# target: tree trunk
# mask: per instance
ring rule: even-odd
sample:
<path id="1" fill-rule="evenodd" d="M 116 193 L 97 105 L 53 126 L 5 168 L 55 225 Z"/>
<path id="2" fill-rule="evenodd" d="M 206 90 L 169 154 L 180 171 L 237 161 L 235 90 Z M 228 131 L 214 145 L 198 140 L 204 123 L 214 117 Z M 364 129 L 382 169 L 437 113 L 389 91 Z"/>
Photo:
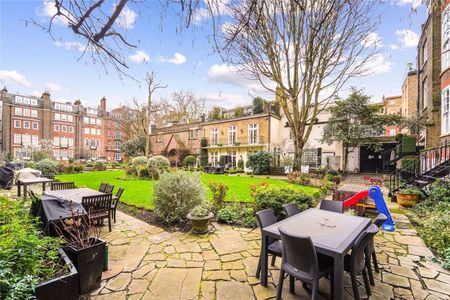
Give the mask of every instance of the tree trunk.
<path id="1" fill-rule="evenodd" d="M 303 140 L 300 136 L 299 138 L 295 137 L 294 138 L 294 159 L 293 170 L 295 171 L 299 171 L 301 170 L 302 158 L 302 150 L 304 145 L 303 142 Z"/>
<path id="2" fill-rule="evenodd" d="M 343 171 L 345 174 L 347 167 L 348 157 L 349 151 L 349 147 L 347 143 L 344 143 L 344 150 Z"/>

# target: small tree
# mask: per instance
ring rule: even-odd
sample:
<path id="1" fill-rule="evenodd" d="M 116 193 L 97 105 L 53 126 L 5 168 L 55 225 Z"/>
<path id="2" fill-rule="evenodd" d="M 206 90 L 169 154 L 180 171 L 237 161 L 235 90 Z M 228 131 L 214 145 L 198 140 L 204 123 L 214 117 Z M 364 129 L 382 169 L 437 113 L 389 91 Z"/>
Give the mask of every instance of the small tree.
<path id="1" fill-rule="evenodd" d="M 188 167 L 189 170 L 191 170 L 191 168 L 195 166 L 196 162 L 196 160 L 195 156 L 191 155 L 187 155 L 184 159 L 184 161 L 183 162 L 185 167 Z"/>
<path id="2" fill-rule="evenodd" d="M 145 152 L 146 140 L 144 136 L 138 136 L 127 140 L 127 141 L 121 144 L 121 150 L 126 156 L 131 157 L 144 155 Z"/>
<path id="3" fill-rule="evenodd" d="M 255 114 L 259 114 L 264 112 L 264 110 L 265 100 L 263 98 L 259 97 L 255 97 L 253 100 L 253 113 Z"/>
<path id="4" fill-rule="evenodd" d="M 211 110 L 210 114 L 210 118 L 212 121 L 221 120 L 222 118 L 222 113 L 220 108 L 219 107 L 215 107 Z"/>
<path id="5" fill-rule="evenodd" d="M 362 144 L 368 144 L 375 148 L 381 146 L 375 138 L 383 135 L 386 126 L 397 124 L 401 121 L 401 117 L 397 115 L 385 115 L 380 113 L 381 109 L 381 104 L 370 104 L 370 97 L 366 95 L 360 90 L 353 89 L 352 93 L 345 99 L 338 99 L 330 109 L 331 116 L 327 124 L 324 129 L 323 136 L 323 141 L 329 144 L 336 141 L 342 141 L 344 148 L 344 154 L 343 169 L 345 172 L 347 165 L 348 155 L 353 149 Z"/>
<path id="6" fill-rule="evenodd" d="M 239 117 L 243 117 L 244 115 L 244 111 L 243 107 L 239 106 L 235 108 L 234 113 L 234 117 L 239 118 Z"/>
<path id="7" fill-rule="evenodd" d="M 204 167 L 208 165 L 208 153 L 206 147 L 208 146 L 208 142 L 206 138 L 202 138 L 200 142 L 201 149 L 200 152 L 200 164 L 203 168 Z"/>

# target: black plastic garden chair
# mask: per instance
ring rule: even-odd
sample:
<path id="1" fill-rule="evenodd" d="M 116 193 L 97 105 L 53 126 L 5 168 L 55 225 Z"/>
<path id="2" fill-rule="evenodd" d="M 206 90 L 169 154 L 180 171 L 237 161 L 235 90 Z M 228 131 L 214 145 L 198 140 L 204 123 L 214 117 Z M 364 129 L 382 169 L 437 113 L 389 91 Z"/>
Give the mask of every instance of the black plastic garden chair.
<path id="1" fill-rule="evenodd" d="M 114 185 L 107 184 L 105 190 L 104 188 L 104 193 L 108 193 L 106 194 L 112 193 L 114 189 Z"/>
<path id="2" fill-rule="evenodd" d="M 319 283 L 319 278 L 329 275 L 331 280 L 330 289 L 331 294 L 333 294 L 333 258 L 323 255 L 317 254 L 310 237 L 308 236 L 297 235 L 286 231 L 285 232 L 282 227 L 279 229 L 282 241 L 282 262 L 280 270 L 276 299 L 281 299 L 285 273 L 289 274 L 290 280 L 290 293 L 295 293 L 295 279 L 302 281 L 304 287 L 306 283 L 311 285 L 311 299 L 315 299 L 318 297 Z"/>
<path id="3" fill-rule="evenodd" d="M 330 211 L 339 213 L 343 213 L 344 208 L 343 205 L 343 201 L 321 200 L 320 209 Z"/>
<path id="4" fill-rule="evenodd" d="M 109 233 L 112 229 L 111 218 L 111 212 L 112 194 L 103 194 L 101 195 L 88 196 L 82 197 L 82 204 L 84 208 L 88 213 L 88 217 L 91 224 L 95 222 L 99 222 L 103 225 L 103 220 L 107 218 L 108 219 Z"/>
<path id="5" fill-rule="evenodd" d="M 106 186 L 107 188 L 107 183 L 102 182 L 99 188 L 100 193 L 101 192 L 105 192 Z"/>
<path id="6" fill-rule="evenodd" d="M 284 212 L 286 216 L 286 217 L 290 217 L 295 215 L 301 212 L 296 203 L 291 203 L 287 204 L 284 204 L 283 207 Z"/>
<path id="7" fill-rule="evenodd" d="M 74 189 L 75 187 L 75 183 L 73 182 L 51 182 L 51 190 L 59 190 Z"/>
<path id="8" fill-rule="evenodd" d="M 374 278 L 371 266 L 371 260 L 372 260 L 374 267 L 375 272 L 379 273 L 379 269 L 376 254 L 373 237 L 368 246 L 368 256 L 366 259 L 366 263 L 368 270 L 369 280 L 371 285 L 374 286 L 375 284 Z M 373 221 L 373 224 L 380 228 L 382 225 L 387 219 L 387 218 L 384 214 L 380 213 Z"/>
<path id="9" fill-rule="evenodd" d="M 272 209 L 266 209 L 256 213 L 257 219 L 260 229 L 260 230 L 277 222 L 277 220 Z M 267 252 L 272 255 L 272 260 L 271 265 L 274 266 L 275 264 L 276 257 L 281 257 L 282 255 L 281 245 L 281 241 L 275 239 L 269 236 L 267 246 Z M 259 259 L 256 274 L 256 278 L 260 278 L 261 269 L 262 249 L 261 250 L 261 254 Z"/>
<path id="10" fill-rule="evenodd" d="M 112 197 L 112 203 L 111 207 L 112 213 L 112 217 L 114 221 L 115 224 L 116 222 L 116 210 L 119 202 L 124 190 L 124 188 L 120 187 L 117 192 L 115 196 Z"/>
<path id="11" fill-rule="evenodd" d="M 346 254 L 344 261 L 344 270 L 350 274 L 352 285 L 354 297 L 357 300 L 361 299 L 360 298 L 358 287 L 358 282 L 356 277 L 361 274 L 363 275 L 364 285 L 368 298 L 371 294 L 371 292 L 368 274 L 367 266 L 367 262 L 369 255 L 368 251 L 368 247 L 375 234 L 378 232 L 378 227 L 372 223 L 368 228 L 359 235 L 355 242 L 354 246 L 352 247 L 351 254 Z"/>

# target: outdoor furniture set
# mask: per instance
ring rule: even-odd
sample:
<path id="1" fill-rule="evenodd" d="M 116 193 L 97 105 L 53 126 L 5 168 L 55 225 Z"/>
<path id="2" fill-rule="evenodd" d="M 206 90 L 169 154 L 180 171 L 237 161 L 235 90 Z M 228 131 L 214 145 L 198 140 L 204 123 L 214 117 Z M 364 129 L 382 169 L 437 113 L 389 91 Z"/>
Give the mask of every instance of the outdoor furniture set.
<path id="1" fill-rule="evenodd" d="M 312 300 L 318 298 L 319 278 L 326 276 L 330 279 L 331 295 L 332 299 L 343 299 L 343 281 L 344 271 L 350 275 L 355 299 L 360 299 L 356 276 L 362 275 L 367 296 L 371 295 L 370 285 L 375 285 L 372 270 L 372 259 L 375 271 L 379 273 L 373 242 L 373 238 L 387 217 L 380 213 L 373 222 L 368 218 L 343 214 L 343 202 L 323 200 L 319 209 L 313 208 L 301 212 L 295 203 L 283 205 L 286 219 L 278 221 L 272 209 L 263 210 L 256 213 L 262 236 L 261 253 L 256 274 L 256 277 L 261 279 L 261 285 L 268 286 L 268 254 L 272 255 L 272 267 L 275 263 L 276 257 L 282 257 L 277 294 L 277 299 L 281 299 L 283 284 L 285 276 L 289 276 L 289 289 L 291 293 L 295 293 L 295 280 L 299 280 L 303 283 L 303 287 L 311 291 Z"/>

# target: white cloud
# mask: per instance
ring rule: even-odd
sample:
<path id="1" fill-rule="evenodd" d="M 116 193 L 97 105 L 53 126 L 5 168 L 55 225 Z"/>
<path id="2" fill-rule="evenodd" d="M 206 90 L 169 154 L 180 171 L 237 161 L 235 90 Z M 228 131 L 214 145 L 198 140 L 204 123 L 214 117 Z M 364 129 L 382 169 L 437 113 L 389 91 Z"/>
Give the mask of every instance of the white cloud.
<path id="1" fill-rule="evenodd" d="M 398 50 L 399 48 L 399 46 L 395 44 L 391 44 L 390 47 L 392 50 Z"/>
<path id="2" fill-rule="evenodd" d="M 31 86 L 31 83 L 26 79 L 25 75 L 21 74 L 15 70 L 0 70 L 0 81 L 4 84 L 15 84 L 27 87 Z"/>
<path id="3" fill-rule="evenodd" d="M 138 15 L 132 10 L 125 6 L 122 10 L 116 21 L 119 26 L 125 29 L 131 29 L 134 27 Z"/>
<path id="4" fill-rule="evenodd" d="M 215 82 L 227 84 L 246 89 L 253 94 L 259 94 L 268 93 L 268 91 L 262 86 L 258 80 L 253 80 L 245 76 L 240 72 L 238 67 L 226 64 L 213 64 L 208 70 L 208 78 Z"/>
<path id="5" fill-rule="evenodd" d="M 134 62 L 139 63 L 146 63 L 150 61 L 150 57 L 145 51 L 141 50 L 135 50 L 135 53 L 133 54 L 128 56 L 128 59 Z"/>
<path id="6" fill-rule="evenodd" d="M 36 90 L 35 90 L 29 94 L 32 96 L 39 97 L 43 96 L 42 95 L 42 92 L 40 92 Z"/>
<path id="7" fill-rule="evenodd" d="M 205 95 L 204 96 L 205 99 L 207 103 L 212 105 L 213 106 L 230 107 L 234 107 L 238 105 L 244 105 L 248 104 L 248 98 L 250 97 L 245 97 L 241 95 L 236 94 L 224 93 L 221 91 L 217 91 L 219 92 L 212 92 Z"/>
<path id="8" fill-rule="evenodd" d="M 375 75 L 386 73 L 390 72 L 392 67 L 392 62 L 387 60 L 383 54 L 377 53 L 379 54 L 374 54 L 370 59 L 365 62 L 363 73 L 364 76 Z"/>
<path id="9" fill-rule="evenodd" d="M 383 47 L 383 45 L 381 37 L 375 32 L 370 32 L 361 43 L 361 45 L 362 45 L 366 48 L 372 47 L 379 48 Z"/>
<path id="10" fill-rule="evenodd" d="M 394 4 L 402 6 L 410 6 L 414 9 L 417 9 L 423 2 L 423 0 L 392 0 L 391 3 Z"/>
<path id="11" fill-rule="evenodd" d="M 212 14 L 216 16 L 225 16 L 230 15 L 231 11 L 229 7 L 230 0 L 219 0 L 218 3 L 214 4 L 209 8 L 205 7 L 200 8 L 195 11 L 194 11 L 192 19 L 194 24 L 200 24 L 210 18 Z M 206 2 L 204 5 L 207 6 Z"/>
<path id="12" fill-rule="evenodd" d="M 419 39 L 418 35 L 415 32 L 408 29 L 404 29 L 402 30 L 397 30 L 395 33 L 397 36 L 401 47 L 408 47 L 406 48 L 416 47 L 418 43 Z"/>
<path id="13" fill-rule="evenodd" d="M 180 53 L 178 53 L 178 52 L 174 54 L 173 58 L 168 59 L 167 61 L 170 63 L 172 63 L 178 65 L 182 64 L 186 62 L 186 57 Z"/>
<path id="14" fill-rule="evenodd" d="M 47 82 L 45 85 L 45 89 L 50 92 L 58 91 L 62 89 L 61 86 L 55 83 L 51 82 Z"/>
<path id="15" fill-rule="evenodd" d="M 61 48 L 65 50 L 70 50 L 75 49 L 79 51 L 79 52 L 83 52 L 87 50 L 87 46 L 81 43 L 74 41 L 69 41 L 63 42 L 59 41 L 55 41 L 55 46 L 59 48 Z"/>

